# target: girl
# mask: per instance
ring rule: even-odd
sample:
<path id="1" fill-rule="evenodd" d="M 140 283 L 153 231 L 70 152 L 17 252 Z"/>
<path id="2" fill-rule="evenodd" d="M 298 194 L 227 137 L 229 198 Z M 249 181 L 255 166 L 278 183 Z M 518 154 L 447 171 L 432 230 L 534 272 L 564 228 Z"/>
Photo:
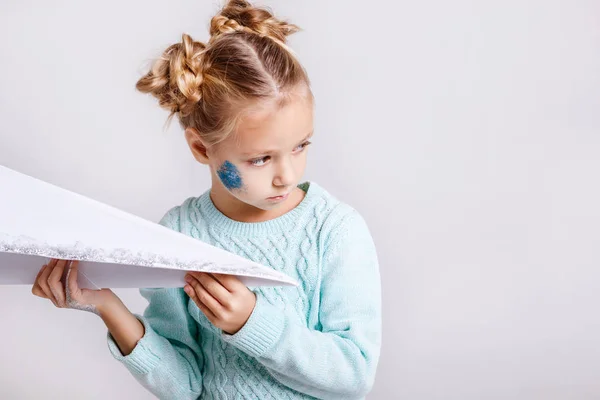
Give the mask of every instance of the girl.
<path id="1" fill-rule="evenodd" d="M 372 387 L 379 356 L 381 339 L 380 282 L 376 251 L 369 231 L 361 215 L 313 182 L 301 182 L 313 129 L 313 98 L 305 70 L 287 46 L 285 38 L 299 28 L 276 18 L 267 10 L 253 7 L 244 0 L 232 0 L 211 20 L 209 41 L 205 45 L 184 34 L 181 43 L 171 45 L 137 84 L 137 90 L 156 96 L 160 105 L 178 117 L 193 156 L 211 171 L 212 187 L 203 194 L 169 210 L 159 223 L 165 226 L 283 272 L 301 282 L 299 288 L 272 287 L 249 289 L 233 276 L 191 272 L 186 277 L 187 284 L 181 289 L 143 289 L 139 292 L 150 302 L 143 315 L 133 315 L 111 290 L 81 290 L 77 285 L 77 263 L 54 259 L 40 270 L 32 293 L 51 300 L 57 307 L 82 309 L 97 313 L 107 325 L 109 350 L 140 383 L 160 399 L 362 399 Z"/>

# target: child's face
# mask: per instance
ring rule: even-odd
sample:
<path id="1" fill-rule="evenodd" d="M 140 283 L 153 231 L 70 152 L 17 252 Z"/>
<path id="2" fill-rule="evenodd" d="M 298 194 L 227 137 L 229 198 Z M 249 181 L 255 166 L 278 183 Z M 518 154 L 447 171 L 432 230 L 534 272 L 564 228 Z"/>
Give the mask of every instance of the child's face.
<path id="1" fill-rule="evenodd" d="M 240 120 L 236 133 L 212 148 L 207 153 L 213 178 L 218 180 L 229 193 L 242 202 L 263 210 L 271 210 L 286 202 L 289 195 L 301 181 L 306 165 L 307 147 L 313 132 L 313 104 L 304 96 L 295 93 L 289 102 L 282 107 L 269 106 L 256 109 L 246 115 Z"/>

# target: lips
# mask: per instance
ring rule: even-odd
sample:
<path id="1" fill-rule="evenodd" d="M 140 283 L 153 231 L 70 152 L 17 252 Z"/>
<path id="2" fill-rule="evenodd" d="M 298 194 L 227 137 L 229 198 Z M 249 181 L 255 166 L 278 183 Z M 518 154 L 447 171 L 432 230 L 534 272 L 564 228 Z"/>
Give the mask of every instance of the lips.
<path id="1" fill-rule="evenodd" d="M 285 194 L 277 196 L 269 197 L 268 200 L 282 200 L 286 198 L 290 194 L 288 193 Z"/>

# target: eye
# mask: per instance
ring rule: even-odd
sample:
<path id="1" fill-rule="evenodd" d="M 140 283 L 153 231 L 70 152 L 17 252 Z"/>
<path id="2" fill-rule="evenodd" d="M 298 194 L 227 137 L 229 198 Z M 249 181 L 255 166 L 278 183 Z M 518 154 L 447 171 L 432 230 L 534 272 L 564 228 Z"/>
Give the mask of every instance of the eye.
<path id="1" fill-rule="evenodd" d="M 313 143 L 309 141 L 306 141 L 294 149 L 294 152 L 300 152 L 302 151 L 311 144 Z"/>
<path id="2" fill-rule="evenodd" d="M 251 165 L 259 167 L 264 165 L 269 161 L 271 157 L 269 156 L 264 156 L 266 157 L 259 158 L 252 160 L 249 161 Z"/>

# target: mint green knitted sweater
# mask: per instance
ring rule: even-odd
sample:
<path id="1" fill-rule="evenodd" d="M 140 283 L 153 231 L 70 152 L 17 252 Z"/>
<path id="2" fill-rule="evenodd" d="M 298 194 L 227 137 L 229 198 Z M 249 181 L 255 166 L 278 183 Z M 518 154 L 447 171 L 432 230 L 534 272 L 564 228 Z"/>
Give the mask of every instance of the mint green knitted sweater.
<path id="1" fill-rule="evenodd" d="M 296 208 L 282 216 L 266 222 L 246 223 L 231 220 L 216 209 L 207 192 L 169 210 L 160 223 L 167 227 L 285 273 L 300 282 L 299 287 L 267 287 L 251 288 L 257 295 L 256 307 L 245 325 L 236 335 L 228 335 L 214 327 L 182 289 L 140 289 L 141 294 L 150 302 L 143 315 L 136 315 L 144 325 L 146 332 L 129 355 L 123 356 L 109 333 L 108 344 L 112 355 L 123 364 L 144 387 L 161 399 L 359 399 L 364 398 L 373 385 L 381 345 L 381 300 L 379 268 L 375 247 L 367 226 L 357 211 L 339 201 L 315 183 L 300 184 L 307 195 Z"/>

